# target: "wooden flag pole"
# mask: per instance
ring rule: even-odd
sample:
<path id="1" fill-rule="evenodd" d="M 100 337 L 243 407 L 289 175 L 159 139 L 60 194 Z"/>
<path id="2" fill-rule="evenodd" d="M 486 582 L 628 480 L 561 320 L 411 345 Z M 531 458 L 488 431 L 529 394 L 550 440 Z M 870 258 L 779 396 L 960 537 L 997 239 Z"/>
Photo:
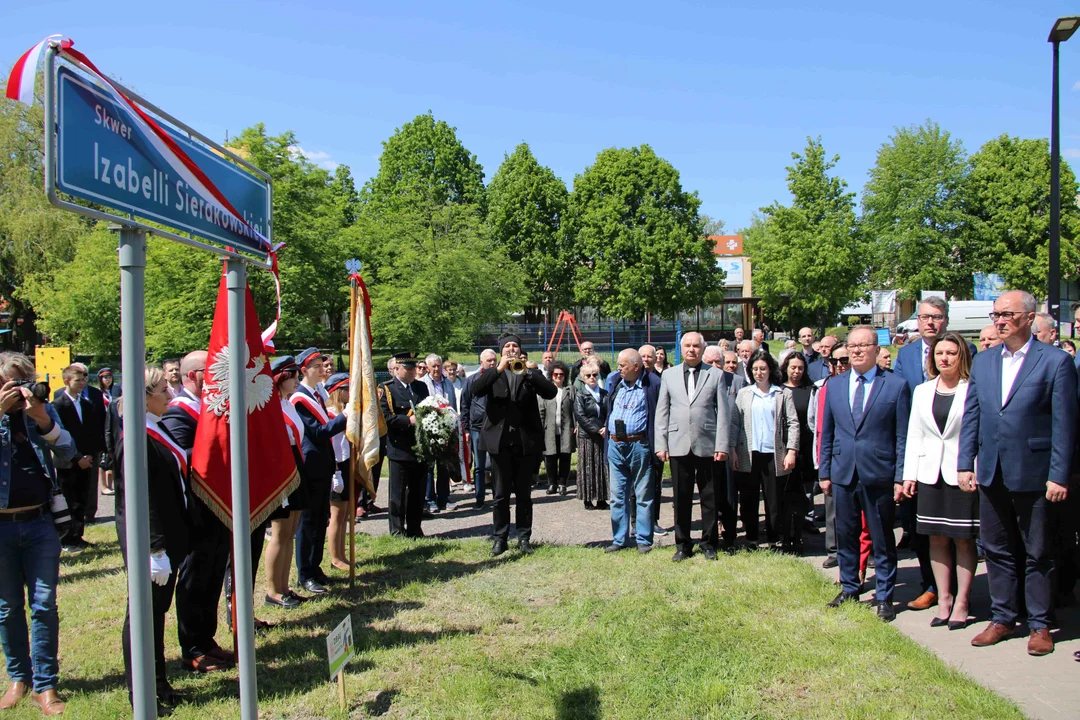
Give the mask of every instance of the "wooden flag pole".
<path id="1" fill-rule="evenodd" d="M 349 486 L 348 519 L 349 535 L 349 582 L 350 592 L 354 589 L 356 572 L 355 567 L 355 529 L 357 507 L 356 498 L 356 485 L 355 478 L 357 459 L 357 450 L 356 445 L 349 443 L 350 457 L 348 478 Z M 355 370 L 352 366 L 354 344 L 356 340 L 355 335 L 356 314 L 358 310 L 358 288 L 355 280 L 350 280 L 351 289 L 350 298 L 349 328 L 348 335 L 349 341 L 347 345 L 350 358 L 350 373 L 355 378 Z M 342 699 L 344 696 L 343 671 L 341 679 Z"/>

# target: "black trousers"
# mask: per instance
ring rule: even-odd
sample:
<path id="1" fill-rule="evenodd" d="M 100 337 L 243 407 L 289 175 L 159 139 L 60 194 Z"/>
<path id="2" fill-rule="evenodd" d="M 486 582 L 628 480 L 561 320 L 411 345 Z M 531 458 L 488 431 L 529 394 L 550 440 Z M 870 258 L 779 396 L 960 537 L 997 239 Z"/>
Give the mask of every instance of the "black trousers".
<path id="1" fill-rule="evenodd" d="M 491 456 L 496 472 L 494 482 L 493 536 L 497 539 L 507 540 L 509 536 L 510 514 L 510 492 L 516 496 L 516 523 L 519 540 L 531 538 L 533 512 L 531 492 L 532 482 L 532 472 L 538 460 L 537 455 L 522 455 L 511 452 L 503 452 Z"/>
<path id="2" fill-rule="evenodd" d="M 660 507 L 662 499 L 662 481 L 665 462 L 662 461 L 653 453 L 651 457 L 651 480 L 653 484 L 653 502 L 652 509 L 654 526 L 659 525 L 660 511 Z"/>
<path id="3" fill-rule="evenodd" d="M 786 545 L 801 540 L 801 524 L 805 498 L 801 476 L 796 471 L 778 477 L 776 473 L 774 453 L 752 452 L 751 473 L 740 473 L 740 482 L 746 487 L 739 489 L 742 500 L 742 517 L 748 539 L 756 540 L 758 536 L 758 515 L 757 500 L 760 492 L 764 493 L 765 505 L 766 535 L 770 544 L 782 540 Z"/>
<path id="4" fill-rule="evenodd" d="M 83 469 L 76 466 L 65 469 L 57 469 L 57 476 L 61 490 L 68 505 L 71 519 L 60 538 L 63 546 L 82 540 L 86 524 L 94 518 L 87 517 L 91 492 L 97 493 L 97 469 L 93 465 L 89 468 Z"/>
<path id="5" fill-rule="evenodd" d="M 545 454 L 543 458 L 548 482 L 550 487 L 560 486 L 565 487 L 568 483 L 571 467 L 571 455 L 563 445 L 563 437 L 556 436 L 557 453 L 549 455 Z"/>
<path id="6" fill-rule="evenodd" d="M 423 463 L 398 461 L 392 459 L 388 462 L 390 467 L 388 500 L 389 532 L 393 535 L 415 537 L 423 537 L 421 526 L 425 503 L 427 466 Z"/>
<path id="7" fill-rule="evenodd" d="M 380 481 L 381 473 L 386 452 L 387 441 L 385 435 L 380 437 L 379 448 L 379 459 L 377 463 L 371 470 L 372 484 L 375 491 L 375 495 L 369 494 L 366 488 L 360 487 L 358 494 L 358 506 L 366 508 L 375 504 Z"/>
<path id="8" fill-rule="evenodd" d="M 930 544 L 929 537 L 918 533 L 916 517 L 919 495 L 917 494 L 911 499 L 901 504 L 900 509 L 901 515 L 905 510 L 905 506 L 911 506 L 906 509 L 911 520 L 907 522 L 902 520 L 903 530 L 909 534 L 910 547 L 915 553 L 919 563 L 922 592 L 936 591 L 935 582 L 930 557 Z"/>
<path id="9" fill-rule="evenodd" d="M 176 584 L 177 574 L 175 568 L 165 586 L 159 586 L 151 581 L 152 619 L 154 642 L 155 683 L 158 696 L 162 696 L 171 689 L 167 679 L 165 655 L 165 617 L 171 605 Z M 132 678 L 130 611 L 130 598 L 122 627 L 122 645 L 125 676 L 130 701 L 133 693 Z M 125 566 L 127 565 L 126 515 L 122 513 L 117 513 L 115 523 L 118 540 Z"/>
<path id="10" fill-rule="evenodd" d="M 193 524 L 189 552 L 180 565 L 177 576 L 176 593 L 177 630 L 182 656 L 187 659 L 199 657 L 217 646 L 215 638 L 218 622 L 218 609 L 231 548 L 231 532 L 200 499 L 191 501 Z"/>
<path id="11" fill-rule="evenodd" d="M 265 531 L 271 521 L 267 520 L 261 525 L 253 529 L 250 537 L 251 573 L 252 585 L 254 588 L 260 564 L 265 542 Z M 230 551 L 227 556 L 224 578 L 224 589 L 227 603 L 231 603 L 234 581 L 232 556 L 231 533 L 228 540 Z"/>
<path id="12" fill-rule="evenodd" d="M 1053 583 L 1054 568 L 1050 545 L 1050 505 L 1043 492 L 1014 492 L 1006 488 L 999 468 L 990 486 L 980 488 L 980 529 L 989 577 L 992 621 L 1008 625 L 1024 620 L 1019 598 L 1022 591 L 1029 629 L 1049 628 L 1054 624 Z"/>
<path id="13" fill-rule="evenodd" d="M 732 543 L 736 540 L 738 518 L 734 475 L 726 461 L 713 462 L 713 473 L 716 490 L 718 512 L 719 520 L 723 527 L 722 536 L 725 541 Z"/>
<path id="14" fill-rule="evenodd" d="M 326 577 L 321 567 L 323 558 L 330 510 L 331 477 L 316 479 L 311 483 L 308 508 L 301 511 L 299 524 L 296 534 L 296 563 L 298 574 L 298 582 L 302 584 L 309 580 L 323 581 Z"/>
<path id="15" fill-rule="evenodd" d="M 716 486 L 713 470 L 714 461 L 712 457 L 699 457 L 694 455 L 670 457 L 674 490 L 675 532 L 675 544 L 684 554 L 693 554 L 693 543 L 691 537 L 692 510 L 695 485 L 699 493 L 702 523 L 701 545 L 717 550 L 719 543 Z"/>

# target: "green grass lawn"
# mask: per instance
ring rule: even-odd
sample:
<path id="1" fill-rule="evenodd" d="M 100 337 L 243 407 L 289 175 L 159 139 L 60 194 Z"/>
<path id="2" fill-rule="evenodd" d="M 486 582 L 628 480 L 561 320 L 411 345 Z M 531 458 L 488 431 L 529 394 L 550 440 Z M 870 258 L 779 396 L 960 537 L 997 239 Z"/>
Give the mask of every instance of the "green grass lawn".
<path id="1" fill-rule="evenodd" d="M 1019 709 L 944 664 L 861 606 L 825 611 L 835 587 L 804 561 L 763 553 L 741 553 L 710 564 L 700 557 L 675 566 L 666 551 L 641 556 L 632 550 L 609 556 L 594 548 L 542 546 L 531 558 L 512 552 L 492 560 L 483 541 L 413 541 L 358 536 L 358 585 L 352 597 L 343 583 L 334 594 L 291 611 L 257 607 L 258 617 L 282 624 L 258 638 L 258 676 L 262 718 L 718 718 L 1022 718 Z M 122 673 L 120 631 L 125 601 L 125 580 L 112 526 L 94 526 L 87 535 L 98 547 L 63 563 L 60 593 L 62 693 L 69 702 L 67 718 L 116 718 L 129 714 Z M 175 713 L 176 718 L 237 718 L 236 671 L 197 676 L 181 669 L 172 612 L 166 640 L 170 677 L 192 700 Z M 346 675 L 351 712 L 338 711 L 335 686 L 327 676 L 325 634 L 350 612 L 359 653 Z M 12 720 L 41 717 L 35 705 L 28 702 L 4 716 Z"/>

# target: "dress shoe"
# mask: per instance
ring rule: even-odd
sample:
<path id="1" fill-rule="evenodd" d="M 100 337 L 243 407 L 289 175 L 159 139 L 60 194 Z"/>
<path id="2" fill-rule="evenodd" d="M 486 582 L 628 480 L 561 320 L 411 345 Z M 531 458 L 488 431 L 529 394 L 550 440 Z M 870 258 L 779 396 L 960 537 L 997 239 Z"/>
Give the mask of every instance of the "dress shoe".
<path id="1" fill-rule="evenodd" d="M 692 557 L 692 552 L 686 552 L 679 550 L 672 556 L 672 561 L 678 563 L 686 560 Z"/>
<path id="2" fill-rule="evenodd" d="M 627 546 L 626 546 L 613 543 L 605 548 L 604 553 L 612 553 L 627 549 Z"/>
<path id="3" fill-rule="evenodd" d="M 706 547 L 702 550 L 706 560 L 716 561 L 718 558 L 718 554 L 715 548 L 710 547 Z"/>
<path id="4" fill-rule="evenodd" d="M 474 508 L 479 509 L 480 509 L 484 508 L 485 504 L 484 500 L 479 500 L 474 502 Z"/>
<path id="5" fill-rule="evenodd" d="M 567 486 L 563 485 L 558 487 L 558 494 L 561 496 L 566 496 L 568 493 Z"/>
<path id="6" fill-rule="evenodd" d="M 946 618 L 934 617 L 930 623 L 930 627 L 934 628 L 949 625 L 951 630 L 951 622 Z"/>
<path id="7" fill-rule="evenodd" d="M 1054 642 L 1048 630 L 1044 628 L 1031 630 L 1028 642 L 1028 654 L 1034 656 L 1042 656 L 1050 654 L 1054 651 Z"/>
<path id="8" fill-rule="evenodd" d="M 236 656 L 233 652 L 215 645 L 215 646 L 207 651 L 207 654 L 218 659 L 228 663 L 235 664 L 236 660 Z"/>
<path id="9" fill-rule="evenodd" d="M 919 597 L 907 603 L 907 608 L 910 610 L 919 611 L 928 609 L 936 605 L 938 601 L 937 594 L 931 591 L 927 591 L 922 593 Z"/>
<path id="10" fill-rule="evenodd" d="M 639 544 L 637 546 L 637 550 L 641 555 L 647 554 L 651 551 L 653 546 L 649 545 Z"/>
<path id="11" fill-rule="evenodd" d="M 1014 628 L 1006 625 L 994 622 L 990 622 L 988 626 L 971 640 L 971 645 L 977 647 L 984 647 L 993 645 L 1003 640 L 1010 638 L 1013 634 Z"/>
<path id="12" fill-rule="evenodd" d="M 596 504 L 596 509 L 601 510 L 609 510 L 609 503 L 602 501 L 598 501 Z"/>
<path id="13" fill-rule="evenodd" d="M 552 495 L 556 494 L 558 490 L 556 485 L 549 485 L 545 492 L 546 495 Z"/>
<path id="14" fill-rule="evenodd" d="M 329 590 L 326 586 L 314 579 L 309 579 L 300 584 L 305 590 L 314 595 L 320 595 L 328 593 Z"/>
<path id="15" fill-rule="evenodd" d="M 832 608 L 838 608 L 843 604 L 849 602 L 858 602 L 859 594 L 851 594 L 841 591 L 833 600 L 827 603 L 827 607 Z"/>
<path id="16" fill-rule="evenodd" d="M 0 710 L 7 710 L 16 706 L 23 698 L 27 694 L 29 687 L 26 683 L 20 682 L 13 682 L 0 700 Z"/>
<path id="17" fill-rule="evenodd" d="M 301 603 L 305 602 L 311 599 L 310 597 L 302 596 L 297 593 L 291 589 L 289 589 L 285 593 L 298 602 Z"/>
<path id="18" fill-rule="evenodd" d="M 66 706 L 59 698 L 55 689 L 49 689 L 40 693 L 32 692 L 32 698 L 40 707 L 44 715 L 49 716 L 63 715 Z"/>
<path id="19" fill-rule="evenodd" d="M 834 568 L 838 566 L 838 561 L 836 556 L 827 556 L 825 560 L 823 561 L 822 566 L 823 569 L 829 569 Z"/>
<path id="20" fill-rule="evenodd" d="M 667 530 L 658 524 L 654 524 L 653 533 L 658 536 L 665 536 L 668 534 L 668 530 Z"/>
<path id="21" fill-rule="evenodd" d="M 521 553 L 526 554 L 533 554 L 534 549 L 529 538 L 522 538 L 518 540 L 518 548 Z"/>
<path id="22" fill-rule="evenodd" d="M 895 620 L 896 614 L 891 602 L 879 602 L 876 606 L 876 613 L 879 619 L 885 622 L 891 622 Z"/>
<path id="23" fill-rule="evenodd" d="M 911 538 L 908 532 L 903 532 L 901 539 L 897 543 L 896 548 L 899 550 L 906 549 L 910 548 L 911 542 Z"/>
<path id="24" fill-rule="evenodd" d="M 816 535 L 820 533 L 820 531 L 817 527 L 812 521 L 808 520 L 804 520 L 802 527 L 802 531 L 807 534 L 812 535 Z"/>
<path id="25" fill-rule="evenodd" d="M 194 672 L 205 673 L 220 671 L 229 669 L 229 664 L 219 659 L 208 654 L 203 654 L 193 658 L 182 658 L 182 665 L 186 668 Z"/>
<path id="26" fill-rule="evenodd" d="M 293 609 L 299 607 L 301 603 L 292 596 L 286 593 L 282 595 L 280 599 L 276 599 L 269 595 L 265 595 L 264 605 L 270 607 L 279 607 L 289 609 Z"/>
<path id="27" fill-rule="evenodd" d="M 367 514 L 377 514 L 383 512 L 383 509 L 373 503 L 366 506 Z"/>
<path id="28" fill-rule="evenodd" d="M 508 549 L 508 545 L 506 541 L 501 539 L 498 539 L 494 541 L 490 554 L 493 558 L 499 556 L 505 553 Z"/>

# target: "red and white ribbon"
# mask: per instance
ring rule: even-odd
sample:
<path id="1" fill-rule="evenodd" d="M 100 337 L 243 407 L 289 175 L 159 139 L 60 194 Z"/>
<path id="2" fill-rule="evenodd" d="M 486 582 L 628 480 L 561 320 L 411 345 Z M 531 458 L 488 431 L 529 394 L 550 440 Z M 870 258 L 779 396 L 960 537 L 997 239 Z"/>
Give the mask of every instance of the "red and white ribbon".
<path id="1" fill-rule="evenodd" d="M 36 69 L 45 45 L 58 46 L 60 55 L 101 82 L 105 91 L 109 93 L 117 104 L 129 108 L 135 124 L 180 178 L 184 180 L 193 191 L 222 218 L 231 232 L 257 241 L 271 259 L 271 268 L 277 286 L 278 304 L 276 321 L 263 333 L 263 342 L 273 350 L 273 340 L 280 317 L 280 282 L 277 269 L 276 252 L 283 245 L 273 246 L 268 239 L 250 225 L 196 163 L 171 136 L 160 127 L 157 122 L 129 98 L 82 53 L 74 49 L 74 42 L 70 38 L 57 41 L 62 35 L 48 36 L 24 54 L 13 67 L 6 90 L 6 96 L 32 106 Z"/>
<path id="2" fill-rule="evenodd" d="M 290 401 L 294 407 L 302 405 L 318 420 L 321 425 L 327 425 L 329 421 L 326 411 L 322 407 L 316 400 L 302 390 L 298 390 L 290 397 Z"/>
<path id="3" fill-rule="evenodd" d="M 183 410 L 197 422 L 201 413 L 201 401 L 190 397 L 185 393 L 181 393 L 172 399 L 169 403 L 169 407 L 178 407 Z"/>

